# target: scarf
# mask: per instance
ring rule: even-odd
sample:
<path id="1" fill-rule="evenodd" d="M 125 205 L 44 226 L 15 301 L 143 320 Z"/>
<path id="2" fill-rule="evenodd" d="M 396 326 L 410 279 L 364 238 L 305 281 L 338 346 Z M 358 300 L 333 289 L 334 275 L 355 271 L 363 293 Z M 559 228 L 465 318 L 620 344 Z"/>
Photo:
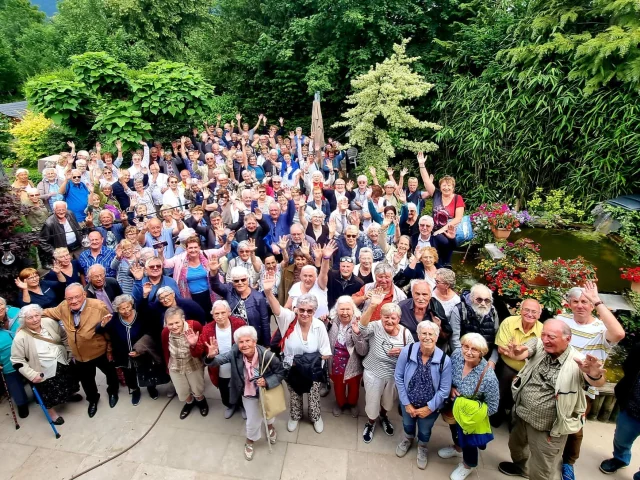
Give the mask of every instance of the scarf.
<path id="1" fill-rule="evenodd" d="M 244 396 L 249 397 L 254 397 L 257 395 L 257 391 L 255 383 L 251 380 L 256 376 L 256 372 L 258 368 L 258 360 L 259 356 L 257 346 L 253 357 L 250 362 L 243 353 L 243 361 L 245 369 L 245 381 Z"/>

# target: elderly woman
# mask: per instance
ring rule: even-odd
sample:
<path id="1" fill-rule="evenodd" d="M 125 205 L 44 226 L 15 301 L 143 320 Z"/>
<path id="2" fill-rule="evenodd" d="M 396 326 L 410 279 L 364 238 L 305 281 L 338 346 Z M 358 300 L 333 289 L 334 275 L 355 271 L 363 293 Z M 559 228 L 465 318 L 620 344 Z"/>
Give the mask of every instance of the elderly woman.
<path id="1" fill-rule="evenodd" d="M 281 281 L 279 282 L 278 297 L 280 303 L 284 305 L 288 302 L 289 292 L 292 286 L 300 281 L 300 277 L 302 270 L 302 268 L 308 265 L 312 265 L 313 261 L 310 255 L 305 253 L 302 249 L 295 249 L 293 252 L 293 263 L 285 267 L 282 273 Z M 281 250 L 281 252 L 285 252 L 286 248 Z"/>
<path id="2" fill-rule="evenodd" d="M 66 247 L 58 247 L 53 252 L 53 257 L 54 259 L 53 268 L 45 275 L 44 280 L 52 282 L 56 281 L 62 283 L 67 286 L 73 283 L 80 283 L 85 286 L 86 282 L 85 277 L 78 260 L 74 260 Z"/>
<path id="3" fill-rule="evenodd" d="M 14 370 L 10 357 L 12 344 L 19 327 L 18 315 L 20 310 L 18 308 L 8 306 L 5 299 L 0 296 L 0 368 L 5 379 L 8 389 L 7 395 L 10 395 L 16 405 L 18 412 L 19 418 L 26 418 L 29 413 L 27 396 L 25 392 L 22 377 L 19 373 Z"/>
<path id="4" fill-rule="evenodd" d="M 55 168 L 46 168 L 42 170 L 43 177 L 42 181 L 38 183 L 37 188 L 40 194 L 40 198 L 45 202 L 45 204 L 50 211 L 53 211 L 53 203 L 59 200 L 63 200 L 63 196 L 59 193 L 60 187 L 64 181 L 60 178 L 58 178 Z"/>
<path id="5" fill-rule="evenodd" d="M 264 281 L 265 295 L 276 318 L 276 322 L 282 334 L 281 346 L 284 356 L 284 364 L 290 370 L 287 383 L 290 395 L 290 418 L 286 429 L 291 432 L 295 431 L 302 416 L 303 410 L 303 394 L 308 392 L 309 417 L 317 433 L 322 433 L 324 426 L 321 416 L 320 399 L 320 390 L 321 384 L 326 382 L 322 371 L 324 361 L 332 355 L 326 327 L 324 323 L 315 317 L 319 302 L 314 294 L 305 294 L 298 297 L 296 307 L 293 311 L 281 306 L 272 291 L 274 276 L 267 276 Z"/>
<path id="6" fill-rule="evenodd" d="M 366 284 L 353 296 L 354 301 L 363 311 L 367 309 L 370 303 L 370 298 L 374 291 L 383 291 L 383 301 L 378 305 L 371 318 L 372 321 L 381 319 L 381 315 L 380 311 L 383 306 L 388 303 L 397 303 L 407 298 L 406 294 L 398 287 L 393 284 L 393 278 L 394 270 L 392 266 L 385 262 L 379 262 L 374 269 L 374 274 L 375 282 Z"/>
<path id="7" fill-rule="evenodd" d="M 192 299 L 203 307 L 205 312 L 210 312 L 216 297 L 211 289 L 209 279 L 209 264 L 212 259 L 221 257 L 230 252 L 230 244 L 234 236 L 230 234 L 223 248 L 217 249 L 201 250 L 200 240 L 197 236 L 193 236 L 186 240 L 185 245 L 186 251 L 164 260 L 164 268 L 173 268 L 173 277 L 177 284 L 183 298 Z M 159 257 L 163 258 L 163 249 L 158 249 Z"/>
<path id="8" fill-rule="evenodd" d="M 105 317 L 96 328 L 96 334 L 108 334 L 111 342 L 113 359 L 116 367 L 122 369 L 125 381 L 130 393 L 132 405 L 137 407 L 141 398 L 141 393 L 138 381 L 138 362 L 145 356 L 149 357 L 149 353 L 157 358 L 156 363 L 161 363 L 161 355 L 159 349 L 151 339 L 152 334 L 157 337 L 158 330 L 154 328 L 151 318 L 143 312 L 136 312 L 133 296 L 126 294 L 116 296 L 112 303 L 113 308 L 116 313 Z M 155 400 L 159 397 L 155 384 L 150 384 L 146 387 L 150 397 Z M 150 284 L 146 288 L 151 289 Z"/>
<path id="9" fill-rule="evenodd" d="M 385 207 L 389 206 L 393 206 L 397 209 L 400 203 L 396 193 L 397 186 L 394 180 L 388 180 L 384 185 L 384 194 L 378 200 L 377 205 L 377 209 L 380 213 L 384 211 Z"/>
<path id="10" fill-rule="evenodd" d="M 421 321 L 417 327 L 419 348 L 414 348 L 414 344 L 404 347 L 399 357 L 395 371 L 395 381 L 402 407 L 404 438 L 396 448 L 396 456 L 404 457 L 413 444 L 417 429 L 418 440 L 417 463 L 418 468 L 425 469 L 427 465 L 427 447 L 431 434 L 432 428 L 439 415 L 439 410 L 449 395 L 451 387 L 451 361 L 436 345 L 440 331 L 439 325 L 430 321 Z"/>
<path id="11" fill-rule="evenodd" d="M 254 289 L 257 288 L 258 283 L 262 266 L 262 262 L 256 255 L 256 251 L 255 240 L 251 239 L 241 241 L 237 245 L 237 250 L 238 256 L 231 259 L 228 263 L 225 279 L 227 283 L 231 283 L 231 272 L 234 267 L 242 267 L 247 271 L 249 280 L 249 286 Z"/>
<path id="12" fill-rule="evenodd" d="M 41 280 L 36 269 L 32 268 L 25 268 L 20 272 L 19 276 L 15 281 L 16 286 L 22 291 L 18 298 L 18 305 L 23 306 L 30 304 L 35 304 L 39 305 L 43 308 L 57 306 L 62 296 L 62 289 L 66 285 L 58 282 L 51 282 L 47 280 Z"/>
<path id="13" fill-rule="evenodd" d="M 372 250 L 373 261 L 380 261 L 384 259 L 385 253 L 389 247 L 387 243 L 381 238 L 381 227 L 378 223 L 372 222 L 366 229 L 366 235 L 361 233 L 360 235 L 363 240 L 364 245 Z"/>
<path id="14" fill-rule="evenodd" d="M 356 350 L 365 357 L 363 362 L 364 370 L 363 376 L 366 395 L 365 410 L 368 419 L 363 430 L 363 439 L 365 443 L 370 443 L 373 438 L 376 422 L 379 417 L 384 432 L 388 435 L 393 435 L 394 429 L 386 413 L 393 407 L 396 392 L 394 374 L 398 358 L 403 348 L 407 345 L 414 342 L 412 335 L 404 326 L 400 325 L 401 311 L 398 305 L 388 303 L 381 307 L 381 321 L 371 322 L 373 313 L 381 306 L 386 295 L 382 289 L 376 289 L 372 293 L 369 303 L 358 324 L 359 336 L 356 340 Z"/>
<path id="15" fill-rule="evenodd" d="M 309 214 L 310 219 L 308 222 L 305 214 L 302 214 L 302 206 L 300 209 L 300 223 L 305 229 L 306 235 L 314 239 L 317 244 L 326 244 L 329 240 L 330 234 L 328 226 L 324 222 L 326 216 L 322 210 L 312 210 Z"/>
<path id="16" fill-rule="evenodd" d="M 23 168 L 16 169 L 16 178 L 11 186 L 12 190 L 20 199 L 23 204 L 28 200 L 28 196 L 26 192 L 27 188 L 34 188 L 33 183 L 29 179 L 29 174 L 28 170 Z"/>
<path id="17" fill-rule="evenodd" d="M 456 226 L 461 222 L 464 215 L 465 205 L 463 198 L 459 195 L 454 193 L 455 189 L 455 179 L 450 176 L 445 176 L 440 179 L 438 189 L 433 182 L 433 176 L 429 175 L 425 165 L 425 158 L 424 153 L 420 152 L 417 157 L 421 176 L 427 192 L 433 199 L 433 214 L 435 231 L 434 236 L 444 232 L 449 224 Z"/>
<path id="18" fill-rule="evenodd" d="M 267 306 L 264 296 L 256 290 L 250 287 L 249 280 L 249 273 L 245 267 L 233 267 L 228 271 L 229 283 L 221 283 L 218 273 L 219 267 L 218 260 L 213 257 L 209 265 L 210 271 L 210 281 L 213 291 L 227 301 L 231 309 L 231 315 L 242 320 L 246 324 L 253 326 L 258 333 L 258 344 L 263 345 L 268 345 L 271 337 L 269 317 Z"/>
<path id="19" fill-rule="evenodd" d="M 479 333 L 469 333 L 460 338 L 461 348 L 454 351 L 451 357 L 452 371 L 451 398 L 463 397 L 477 399 L 486 404 L 488 408 L 487 416 L 491 416 L 497 412 L 499 405 L 499 383 L 492 368 L 488 367 L 487 361 L 483 358 L 488 353 L 489 349 L 487 342 Z M 478 447 L 472 446 L 464 446 L 464 440 L 461 436 L 461 431 L 455 423 L 450 428 L 454 445 L 440 449 L 437 454 L 442 458 L 463 457 L 463 462 L 458 465 L 451 475 L 451 480 L 463 480 L 471 474 L 478 464 Z"/>
<path id="20" fill-rule="evenodd" d="M 162 331 L 161 338 L 164 356 L 168 371 L 180 401 L 185 403 L 180 413 L 180 419 L 185 419 L 190 413 L 194 405 L 198 405 L 202 416 L 206 416 L 210 410 L 204 394 L 204 388 L 203 365 L 202 360 L 191 355 L 190 345 L 187 339 L 190 335 L 202 333 L 202 326 L 195 320 L 186 320 L 184 311 L 178 307 L 170 307 L 165 314 L 165 327 Z"/>
<path id="21" fill-rule="evenodd" d="M 324 214 L 323 218 L 329 218 L 331 214 L 331 208 L 328 201 L 323 196 L 323 192 L 322 188 L 318 187 L 314 187 L 312 191 L 312 199 L 305 206 L 304 210 L 306 215 L 303 216 L 309 216 L 313 219 L 312 213 L 316 212 L 320 212 Z"/>
<path id="22" fill-rule="evenodd" d="M 456 278 L 455 273 L 451 270 L 447 268 L 440 268 L 436 270 L 435 279 L 435 288 L 432 293 L 433 297 L 439 301 L 443 307 L 447 318 L 450 318 L 451 310 L 461 301 L 459 295 L 452 289 L 455 288 Z"/>
<path id="23" fill-rule="evenodd" d="M 356 353 L 352 332 L 357 329 L 358 319 L 361 315 L 350 296 L 345 295 L 338 298 L 334 307 L 330 313 L 329 334 L 329 339 L 332 355 L 329 367 L 329 375 L 334 385 L 336 404 L 333 409 L 333 415 L 339 417 L 345 408 L 350 408 L 350 412 L 353 418 L 358 418 L 358 404 L 360 384 L 363 371 L 361 356 Z"/>
<path id="24" fill-rule="evenodd" d="M 423 247 L 425 248 L 416 247 L 414 254 L 406 268 L 403 271 L 403 276 L 407 279 L 411 280 L 416 279 L 423 279 L 427 281 L 433 291 L 436 285 L 435 277 L 437 270 L 435 265 L 438 260 L 438 254 L 436 249 L 432 247 Z"/>
<path id="25" fill-rule="evenodd" d="M 373 250 L 369 247 L 361 248 L 358 258 L 359 263 L 354 267 L 353 273 L 358 277 L 363 280 L 364 283 L 367 284 L 375 282 L 375 278 L 373 270 L 377 264 L 374 264 Z"/>
<path id="26" fill-rule="evenodd" d="M 285 376 L 285 371 L 278 357 L 261 346 L 257 344 L 257 332 L 252 326 L 242 326 L 233 333 L 233 339 L 235 343 L 229 351 L 223 352 L 218 341 L 214 338 L 205 339 L 205 344 L 207 348 L 205 364 L 211 367 L 222 367 L 228 364 L 230 368 L 229 393 L 231 402 L 236 405 L 243 404 L 246 412 L 246 441 L 244 447 L 244 454 L 247 461 L 252 460 L 254 453 L 254 442 L 260 440 L 263 421 L 262 410 L 259 404 L 260 394 L 260 388 L 271 389 L 280 385 Z M 274 419 L 267 419 L 269 442 L 273 444 L 277 438 L 276 430 L 273 425 Z"/>
<path id="27" fill-rule="evenodd" d="M 211 339 L 215 339 L 220 353 L 225 354 L 231 350 L 234 343 L 233 334 L 247 323 L 240 318 L 231 316 L 231 308 L 226 300 L 218 300 L 213 304 L 212 315 L 215 321 L 204 326 L 201 335 L 191 331 L 187 337 L 193 357 L 201 358 L 208 353 L 207 343 L 211 343 Z M 231 418 L 238 408 L 241 409 L 243 418 L 247 418 L 241 403 L 235 404 L 230 401 L 230 384 L 232 376 L 231 365 L 226 364 L 219 367 L 208 365 L 208 371 L 212 384 L 219 389 L 222 402 L 226 408 L 224 414 L 225 419 Z"/>
<path id="28" fill-rule="evenodd" d="M 64 419 L 57 414 L 53 407 L 66 402 L 79 388 L 78 381 L 72 373 L 69 363 L 69 353 L 66 347 L 67 337 L 65 330 L 55 321 L 49 318 L 42 318 L 43 309 L 38 305 L 28 305 L 20 309 L 19 320 L 21 327 L 16 334 L 11 349 L 11 362 L 18 370 L 37 390 L 54 424 L 63 425 Z"/>
<path id="29" fill-rule="evenodd" d="M 386 262 L 393 267 L 394 276 L 405 269 L 409 263 L 411 241 L 409 237 L 401 235 L 396 245 L 391 245 L 388 249 L 385 258 Z M 381 232 L 382 241 L 385 237 Z M 385 246 L 386 242 L 384 242 Z"/>

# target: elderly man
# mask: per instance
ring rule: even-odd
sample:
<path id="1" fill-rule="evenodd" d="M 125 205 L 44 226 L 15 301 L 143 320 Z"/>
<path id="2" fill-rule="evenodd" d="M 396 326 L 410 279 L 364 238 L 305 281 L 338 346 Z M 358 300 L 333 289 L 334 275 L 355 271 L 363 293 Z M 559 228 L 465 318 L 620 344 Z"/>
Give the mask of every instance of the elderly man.
<path id="1" fill-rule="evenodd" d="M 55 248 L 65 247 L 77 258 L 82 247 L 81 242 L 82 239 L 81 228 L 74 214 L 68 210 L 66 202 L 62 201 L 58 201 L 54 203 L 53 214 L 45 222 L 40 232 L 40 248 L 51 256 Z"/>
<path id="2" fill-rule="evenodd" d="M 411 285 L 411 290 L 412 298 L 408 298 L 398 303 L 402 313 L 400 323 L 402 325 L 410 331 L 415 341 L 418 341 L 417 325 L 422 321 L 428 320 L 437 324 L 440 328 L 440 335 L 438 341 L 438 346 L 447 342 L 452 330 L 443 307 L 439 301 L 432 297 L 432 292 L 431 287 L 426 280 L 416 280 Z"/>
<path id="3" fill-rule="evenodd" d="M 328 309 L 331 310 L 334 306 L 338 298 L 344 295 L 351 296 L 355 294 L 364 286 L 364 282 L 353 273 L 354 269 L 354 261 L 351 256 L 339 257 L 339 267 L 337 270 L 331 269 L 324 269 L 327 273 L 327 278 L 325 282 L 327 286 Z M 326 259 L 323 255 L 322 264 L 331 262 L 331 259 Z"/>
<path id="4" fill-rule="evenodd" d="M 254 327 L 258 333 L 258 344 L 268 346 L 271 339 L 269 316 L 266 299 L 263 294 L 249 286 L 249 273 L 246 268 L 239 266 L 231 268 L 228 273 L 230 283 L 221 283 L 218 273 L 219 267 L 217 258 L 213 257 L 209 264 L 211 289 L 227 301 L 231 310 L 231 317 L 242 319 L 247 324 Z"/>
<path id="5" fill-rule="evenodd" d="M 407 298 L 406 294 L 398 287 L 393 284 L 394 268 L 386 262 L 379 262 L 374 269 L 374 274 L 375 282 L 366 284 L 353 296 L 354 303 L 362 310 L 366 310 L 370 303 L 371 296 L 374 290 L 380 289 L 384 294 L 383 299 L 372 314 L 371 321 L 380 320 L 381 316 L 380 312 L 383 306 L 389 303 L 399 303 Z"/>
<path id="6" fill-rule="evenodd" d="M 93 227 L 93 223 L 92 216 L 88 216 L 86 220 L 87 227 L 92 227 L 102 235 L 103 239 L 103 245 L 111 249 L 114 249 L 124 237 L 124 233 L 125 229 L 128 225 L 128 221 L 126 215 L 122 215 L 122 220 L 117 222 L 116 222 L 114 213 L 108 209 L 102 209 L 99 213 L 99 226 Z"/>
<path id="7" fill-rule="evenodd" d="M 268 206 L 269 214 L 268 216 L 263 216 L 264 221 L 269 225 L 269 234 L 272 245 L 275 245 L 282 236 L 289 235 L 291 230 L 296 212 L 296 206 L 294 200 L 291 199 L 291 192 L 288 191 L 284 193 L 287 199 L 287 206 L 286 210 L 283 210 L 278 202 L 273 202 Z M 257 207 L 257 202 L 254 203 Z"/>
<path id="8" fill-rule="evenodd" d="M 27 199 L 22 201 L 22 205 L 27 209 L 25 216 L 28 224 L 36 231 L 41 230 L 50 214 L 49 210 L 40 198 L 40 194 L 37 188 L 27 187 L 26 191 Z"/>
<path id="9" fill-rule="evenodd" d="M 321 250 L 323 258 L 319 276 L 315 266 L 309 265 L 302 267 L 300 274 L 300 281 L 293 284 L 289 291 L 287 301 L 285 307 L 290 310 L 296 307 L 298 298 L 302 295 L 309 294 L 315 295 L 318 301 L 318 307 L 315 313 L 317 319 L 329 314 L 327 291 L 327 281 L 330 264 L 327 257 L 331 258 L 331 254 L 335 249 L 335 243 L 331 242 Z"/>
<path id="10" fill-rule="evenodd" d="M 79 223 L 80 222 L 84 222 L 86 215 L 85 210 L 88 204 L 88 199 L 90 192 L 86 185 L 82 181 L 82 171 L 75 169 L 67 172 L 66 178 L 60 188 L 60 192 L 67 203 L 68 209 L 72 211 Z"/>
<path id="11" fill-rule="evenodd" d="M 589 353 L 604 363 L 612 347 L 625 337 L 624 329 L 599 297 L 597 287 L 594 282 L 588 281 L 584 288 L 574 287 L 567 294 L 568 305 L 573 315 L 560 315 L 556 317 L 568 325 L 572 333 L 571 344 L 575 349 L 584 354 Z M 575 475 L 573 466 L 579 457 L 583 434 L 582 430 L 569 435 L 563 454 L 563 480 L 575 480 Z M 590 410 L 592 401 L 598 393 L 597 389 L 591 387 L 587 392 L 587 415 Z M 591 314 L 595 309 L 598 316 Z"/>
<path id="12" fill-rule="evenodd" d="M 41 199 L 49 210 L 53 212 L 53 204 L 57 201 L 63 200 L 63 196 L 60 193 L 60 188 L 64 181 L 58 177 L 55 168 L 46 168 L 42 170 L 43 177 L 42 181 L 38 183 L 37 188 L 40 194 Z"/>
<path id="13" fill-rule="evenodd" d="M 108 340 L 104 335 L 96 333 L 96 328 L 103 320 L 111 316 L 103 302 L 93 299 L 88 299 L 82 284 L 74 283 L 65 288 L 65 300 L 56 307 L 44 309 L 43 317 L 49 317 L 60 322 L 67 333 L 68 343 L 75 361 L 75 368 L 89 403 L 88 414 L 91 419 L 96 414 L 98 402 L 100 397 L 95 380 L 96 368 L 100 369 L 106 376 L 110 407 L 114 408 L 118 401 L 119 383 L 114 365 L 110 362 L 111 354 L 111 348 Z"/>
<path id="14" fill-rule="evenodd" d="M 515 424 L 509 438 L 509 448 L 513 462 L 501 462 L 498 469 L 506 475 L 520 476 L 534 480 L 559 480 L 563 448 L 569 434 L 579 431 L 584 426 L 586 406 L 584 385 L 602 386 L 606 381 L 601 363 L 594 356 L 588 355 L 584 357 L 571 346 L 571 330 L 568 325 L 558 319 L 551 319 L 544 323 L 540 339 L 533 339 L 523 345 L 510 344 L 512 358 L 528 361 L 518 374 L 512 386 L 515 412 Z"/>
<path id="15" fill-rule="evenodd" d="M 305 234 L 302 225 L 298 224 L 291 225 L 289 238 L 286 248 L 290 266 L 294 261 L 294 252 L 301 249 L 303 242 L 308 242 L 311 252 L 316 243 L 313 238 Z M 272 247 L 273 251 L 276 255 L 280 253 L 280 249 L 275 243 Z M 312 255 L 311 258 L 313 260 Z"/>
<path id="16" fill-rule="evenodd" d="M 506 414 L 513 407 L 513 399 L 511 395 L 511 386 L 518 373 L 524 366 L 526 362 L 512 358 L 512 352 L 509 348 L 511 344 L 522 345 L 535 338 L 539 338 L 541 334 L 543 325 L 539 320 L 543 308 L 537 300 L 530 298 L 522 302 L 519 315 L 507 317 L 500 325 L 495 340 L 500 356 L 500 360 L 496 369 L 496 375 L 499 381 L 500 389 L 500 404 L 498 412 L 491 419 L 495 427 L 499 426 Z"/>
<path id="17" fill-rule="evenodd" d="M 87 298 L 97 299 L 103 302 L 110 313 L 115 313 L 112 304 L 115 298 L 123 293 L 121 287 L 116 279 L 111 277 L 107 277 L 105 269 L 101 264 L 95 264 L 88 268 L 87 278 L 88 282 L 86 288 Z"/>
<path id="18" fill-rule="evenodd" d="M 164 227 L 161 220 L 155 218 L 148 221 L 138 235 L 138 242 L 144 247 L 149 247 L 157 250 L 163 248 L 163 255 L 166 260 L 174 257 L 175 253 L 173 239 L 174 233 L 175 235 L 184 228 L 184 224 L 180 218 L 176 219 L 177 227 L 177 232 L 172 228 Z"/>
<path id="19" fill-rule="evenodd" d="M 90 244 L 89 248 L 81 253 L 78 260 L 80 265 L 84 272 L 85 276 L 88 276 L 89 267 L 95 264 L 101 265 L 105 268 L 107 277 L 115 277 L 116 273 L 111 267 L 111 263 L 115 257 L 115 250 L 104 246 L 103 237 L 99 231 L 93 230 L 88 236 Z"/>
<path id="20" fill-rule="evenodd" d="M 251 213 L 244 216 L 244 226 L 238 230 L 235 236 L 235 241 L 240 242 L 251 239 L 255 241 L 256 251 L 256 256 L 260 258 L 265 258 L 268 251 L 264 238 L 269 233 L 269 226 L 264 220 L 261 212 L 254 213 Z"/>
<path id="21" fill-rule="evenodd" d="M 136 303 L 140 302 L 143 297 L 143 286 L 149 282 L 152 288 L 147 297 L 149 304 L 157 301 L 158 290 L 163 287 L 167 286 L 172 289 L 175 295 L 179 298 L 181 297 L 176 281 L 171 277 L 163 274 L 163 261 L 158 257 L 152 257 L 146 260 L 144 269 L 140 264 L 133 264 L 130 269 L 130 273 L 134 278 L 134 284 L 132 294 Z"/>
<path id="22" fill-rule="evenodd" d="M 492 291 L 486 286 L 482 284 L 475 284 L 470 291 L 463 292 L 461 302 L 452 309 L 450 320 L 452 331 L 450 345 L 452 352 L 461 347 L 460 338 L 467 333 L 480 333 L 487 342 L 489 349 L 485 358 L 491 368 L 495 368 L 499 356 L 497 347 L 494 342 L 500 324 L 497 312 L 493 304 Z"/>
<path id="23" fill-rule="evenodd" d="M 359 257 L 359 254 L 361 249 L 367 246 L 364 240 L 360 235 L 357 225 L 348 225 L 345 230 L 343 236 L 338 237 L 337 244 L 337 253 L 333 260 L 333 268 L 337 269 L 339 264 L 340 258 L 349 257 L 353 260 L 354 264 Z"/>
<path id="24" fill-rule="evenodd" d="M 207 322 L 207 316 L 198 303 L 190 299 L 179 298 L 174 290 L 169 286 L 165 286 L 157 289 L 156 297 L 157 301 L 149 304 L 149 310 L 152 315 L 155 315 L 157 322 L 160 326 L 164 326 L 164 313 L 171 307 L 179 307 L 185 312 L 185 319 L 194 320 L 204 326 Z M 151 293 L 147 295 L 143 288 L 143 302 L 148 300 Z"/>
<path id="25" fill-rule="evenodd" d="M 444 265 L 450 264 L 452 252 L 455 246 L 455 228 L 446 230 L 444 233 L 437 235 L 432 235 L 434 221 L 432 217 L 428 215 L 423 215 L 418 222 L 418 233 L 411 236 L 411 247 L 413 251 L 417 247 L 423 248 L 429 246 L 436 248 L 438 252 L 439 264 Z"/>

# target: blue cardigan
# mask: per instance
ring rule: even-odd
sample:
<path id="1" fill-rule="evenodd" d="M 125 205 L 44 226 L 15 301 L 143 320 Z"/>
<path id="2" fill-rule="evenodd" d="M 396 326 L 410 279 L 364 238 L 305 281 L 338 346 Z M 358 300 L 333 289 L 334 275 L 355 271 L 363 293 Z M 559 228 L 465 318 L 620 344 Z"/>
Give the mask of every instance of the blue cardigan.
<path id="1" fill-rule="evenodd" d="M 426 404 L 433 413 L 441 408 L 445 400 L 449 397 L 452 383 L 452 367 L 450 358 L 445 358 L 442 374 L 440 372 L 440 363 L 444 354 L 445 353 L 436 346 L 431 363 L 431 373 L 434 387 L 436 391 L 434 397 Z M 410 381 L 418 368 L 418 355 L 421 355 L 419 343 L 413 346 L 411 353 L 411 358 L 408 358 L 410 348 L 412 344 L 405 346 L 401 352 L 397 362 L 394 376 L 399 396 L 400 402 L 405 406 L 411 403 L 408 397 L 407 389 Z"/>

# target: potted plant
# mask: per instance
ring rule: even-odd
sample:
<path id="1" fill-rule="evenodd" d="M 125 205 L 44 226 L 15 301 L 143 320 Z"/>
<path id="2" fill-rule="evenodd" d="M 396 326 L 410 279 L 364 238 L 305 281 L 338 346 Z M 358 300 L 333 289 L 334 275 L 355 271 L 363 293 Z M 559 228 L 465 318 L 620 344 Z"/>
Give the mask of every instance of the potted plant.
<path id="1" fill-rule="evenodd" d="M 629 267 L 625 267 L 620 269 L 622 273 L 620 277 L 625 280 L 629 280 L 631 283 L 631 289 L 633 292 L 640 293 L 640 267 L 635 267 L 631 268 Z"/>
<path id="2" fill-rule="evenodd" d="M 488 222 L 496 239 L 504 239 L 508 238 L 512 231 L 520 226 L 520 223 L 517 212 L 513 210 L 507 204 L 504 203 L 500 204 L 495 204 L 492 209 L 488 213 Z"/>
<path id="3" fill-rule="evenodd" d="M 580 286 L 584 285 L 586 281 L 591 280 L 597 282 L 596 268 L 594 267 L 581 256 L 567 260 L 560 258 L 552 260 L 543 261 L 540 267 L 540 274 L 546 278 L 552 286 L 564 288 L 570 288 L 574 286 Z"/>

